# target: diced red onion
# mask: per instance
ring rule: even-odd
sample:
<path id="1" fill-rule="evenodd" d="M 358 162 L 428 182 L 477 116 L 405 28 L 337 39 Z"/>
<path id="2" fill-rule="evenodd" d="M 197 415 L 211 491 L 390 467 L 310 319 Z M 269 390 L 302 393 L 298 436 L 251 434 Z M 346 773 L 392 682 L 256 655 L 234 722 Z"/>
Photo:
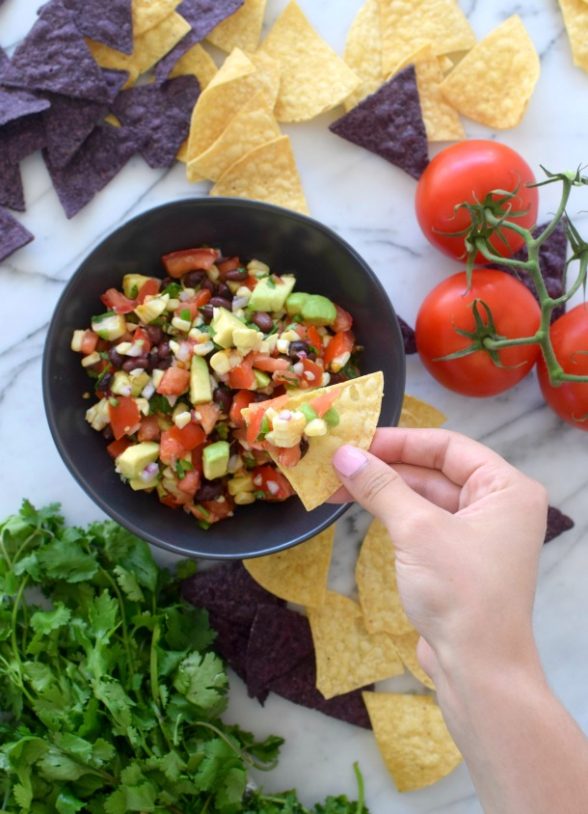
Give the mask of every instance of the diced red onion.
<path id="1" fill-rule="evenodd" d="M 157 464 L 153 462 L 149 464 L 145 467 L 141 473 L 140 477 L 143 482 L 148 482 L 153 479 L 158 472 L 159 468 Z"/>
<path id="2" fill-rule="evenodd" d="M 277 482 L 273 481 L 267 481 L 266 484 L 268 490 L 274 497 L 279 491 L 279 486 Z"/>
<path id="3" fill-rule="evenodd" d="M 240 297 L 235 297 L 232 302 L 232 311 L 234 312 L 240 309 L 245 307 L 248 303 L 249 299 L 250 298 L 242 296 Z"/>

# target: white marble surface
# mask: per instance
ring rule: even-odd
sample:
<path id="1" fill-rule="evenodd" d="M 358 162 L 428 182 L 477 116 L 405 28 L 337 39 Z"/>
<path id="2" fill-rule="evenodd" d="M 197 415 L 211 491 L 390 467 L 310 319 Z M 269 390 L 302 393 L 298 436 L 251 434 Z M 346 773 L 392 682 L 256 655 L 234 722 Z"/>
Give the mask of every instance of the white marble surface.
<path id="1" fill-rule="evenodd" d="M 38 504 L 59 499 L 70 521 L 85 522 L 101 514 L 74 482 L 53 447 L 45 421 L 40 384 L 41 354 L 47 324 L 64 284 L 84 256 L 108 231 L 130 216 L 165 201 L 205 193 L 204 186 L 189 186 L 179 165 L 169 172 L 150 171 L 138 157 L 71 223 L 65 219 L 39 155 L 23 164 L 28 211 L 21 219 L 36 236 L 36 241 L 0 266 L 0 446 L 3 456 L 0 474 L 0 515 L 15 511 L 24 495 Z M 502 397 L 483 401 L 461 398 L 439 388 L 413 356 L 408 363 L 407 391 L 435 403 L 449 415 L 449 425 L 485 442 L 549 487 L 551 501 L 576 519 L 576 528 L 544 548 L 536 609 L 536 629 L 543 659 L 552 686 L 586 731 L 588 727 L 588 503 L 586 499 L 588 436 L 561 424 L 543 404 L 533 376 Z M 330 115 L 311 124 L 289 127 L 313 215 L 343 235 L 377 271 L 400 314 L 412 321 L 425 293 L 454 269 L 453 264 L 430 248 L 419 232 L 413 210 L 414 182 L 404 174 L 375 157 L 336 138 L 326 129 Z M 263 710 L 247 698 L 236 679 L 229 717 L 262 734 L 275 731 L 288 739 L 279 770 L 261 780 L 269 790 L 297 786 L 304 801 L 310 802 L 328 793 L 354 791 L 351 764 L 358 759 L 366 778 L 368 803 L 373 814 L 472 814 L 481 810 L 463 766 L 435 787 L 405 796 L 397 794 L 382 765 L 371 734 L 271 697 Z M 461 0 L 479 37 L 514 11 L 522 16 L 542 58 L 542 75 L 524 122 L 514 131 L 499 133 L 499 139 L 521 151 L 533 167 L 573 168 L 586 161 L 588 137 L 588 76 L 573 66 L 556 0 Z M 299 0 L 315 26 L 339 52 L 360 0 Z M 351 587 L 350 566 L 367 519 L 358 512 L 343 519 L 338 530 L 333 575 L 339 587 Z M 29 29 L 39 0 L 6 0 L 0 12 L 0 44 L 10 49 Z M 495 136 L 485 128 L 466 122 L 468 136 Z M 268 0 L 268 20 L 282 8 L 285 0 Z M 540 214 L 548 214 L 555 199 L 543 194 Z M 570 213 L 588 209 L 586 201 L 574 200 Z"/>

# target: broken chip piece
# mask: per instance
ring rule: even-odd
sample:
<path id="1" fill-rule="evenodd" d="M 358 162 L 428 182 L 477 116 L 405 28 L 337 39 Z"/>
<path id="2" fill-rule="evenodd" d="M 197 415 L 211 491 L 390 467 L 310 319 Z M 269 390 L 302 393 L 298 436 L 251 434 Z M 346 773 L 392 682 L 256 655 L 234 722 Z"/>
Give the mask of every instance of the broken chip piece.
<path id="1" fill-rule="evenodd" d="M 0 208 L 0 261 L 3 261 L 19 249 L 31 242 L 34 238 L 32 234 L 9 213 L 4 209 Z"/>

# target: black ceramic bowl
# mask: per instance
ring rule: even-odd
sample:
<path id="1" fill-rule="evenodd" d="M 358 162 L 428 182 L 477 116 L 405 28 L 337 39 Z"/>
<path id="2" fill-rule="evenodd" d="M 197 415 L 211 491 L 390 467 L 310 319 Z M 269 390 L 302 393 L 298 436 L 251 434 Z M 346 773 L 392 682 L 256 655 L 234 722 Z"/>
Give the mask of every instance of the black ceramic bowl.
<path id="1" fill-rule="evenodd" d="M 69 350 L 72 331 L 89 325 L 91 315 L 100 310 L 99 296 L 109 287 L 120 287 L 124 273 L 164 276 L 159 258 L 170 251 L 206 244 L 220 247 L 225 255 L 262 259 L 277 273 L 295 272 L 298 289 L 324 294 L 352 313 L 357 340 L 365 348 L 361 357 L 362 373 L 382 370 L 386 378 L 380 425 L 395 425 L 400 414 L 405 380 L 405 366 L 402 339 L 394 311 L 378 279 L 358 254 L 335 233 L 307 217 L 262 203 L 235 199 L 197 198 L 170 203 L 141 214 L 112 233 L 85 260 L 69 282 L 55 310 L 46 341 L 43 368 L 43 393 L 49 425 L 60 455 L 79 484 L 107 514 L 145 540 L 182 555 L 216 558 L 243 558 L 275 552 L 305 540 L 334 522 L 348 507 L 327 504 L 307 513 L 296 497 L 279 504 L 258 503 L 238 508 L 234 516 L 203 531 L 189 514 L 164 507 L 153 494 L 134 492 L 120 480 L 106 451 L 104 438 L 86 423 L 84 415 L 89 403 L 81 398 L 90 383 L 81 366 L 79 355 Z"/>

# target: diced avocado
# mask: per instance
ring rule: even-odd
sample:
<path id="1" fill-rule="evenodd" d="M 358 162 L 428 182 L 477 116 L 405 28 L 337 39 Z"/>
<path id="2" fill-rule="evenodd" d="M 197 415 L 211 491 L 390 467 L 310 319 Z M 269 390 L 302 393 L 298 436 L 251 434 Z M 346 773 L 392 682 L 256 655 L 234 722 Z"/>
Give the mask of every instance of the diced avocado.
<path id="1" fill-rule="evenodd" d="M 294 316 L 300 313 L 305 302 L 311 295 L 305 292 L 294 292 L 287 297 L 286 304 L 286 310 L 288 314 Z"/>
<path id="2" fill-rule="evenodd" d="M 156 461 L 159 455 L 159 444 L 152 442 L 142 442 L 129 447 L 116 458 L 116 469 L 121 475 L 129 480 L 139 478 L 140 474 L 147 465 Z"/>
<path id="3" fill-rule="evenodd" d="M 191 361 L 190 382 L 190 399 L 193 405 L 206 403 L 212 401 L 212 391 L 207 361 L 202 356 L 193 356 Z"/>
<path id="4" fill-rule="evenodd" d="M 133 299 L 136 298 L 139 291 L 145 283 L 155 278 L 138 274 L 131 273 L 123 276 L 123 291 L 126 297 Z"/>
<path id="5" fill-rule="evenodd" d="M 227 474 L 230 454 L 230 447 L 228 442 L 224 441 L 218 441 L 204 448 L 202 458 L 204 475 L 206 479 L 211 480 L 222 477 Z"/>
<path id="6" fill-rule="evenodd" d="M 263 335 L 257 330 L 243 326 L 234 328 L 233 333 L 233 343 L 236 348 L 246 353 L 251 350 L 258 349 L 263 339 Z"/>
<path id="7" fill-rule="evenodd" d="M 135 491 L 152 489 L 156 486 L 157 482 L 157 476 L 151 480 L 146 482 L 139 478 L 133 478 L 129 479 L 128 483 L 131 488 Z"/>
<path id="8" fill-rule="evenodd" d="M 256 389 L 263 389 L 269 386 L 271 382 L 271 378 L 266 373 L 253 369 L 256 382 Z"/>
<path id="9" fill-rule="evenodd" d="M 134 311 L 144 323 L 149 323 L 155 320 L 165 312 L 169 301 L 169 294 L 161 294 L 154 297 L 137 306 Z"/>
<path id="10" fill-rule="evenodd" d="M 92 318 L 91 326 L 93 331 L 102 339 L 110 341 L 114 341 L 123 335 L 126 331 L 126 320 L 124 315 L 113 313 L 115 312 L 107 312 L 103 314 Z"/>
<path id="11" fill-rule="evenodd" d="M 286 275 L 282 277 L 269 276 L 261 279 L 254 288 L 248 304 L 248 309 L 254 311 L 277 312 L 283 310 L 287 299 L 293 290 L 295 283 L 295 277 L 292 275 Z"/>
<path id="12" fill-rule="evenodd" d="M 220 308 L 215 310 L 213 319 L 211 323 L 213 341 L 222 348 L 228 348 L 233 346 L 233 331 L 245 327 L 243 322 L 225 308 Z"/>
<path id="13" fill-rule="evenodd" d="M 296 409 L 303 414 L 308 422 L 313 420 L 318 417 L 316 412 L 313 407 L 309 404 L 302 404 Z"/>
<path id="14" fill-rule="evenodd" d="M 337 410 L 333 406 L 322 416 L 328 427 L 336 427 L 340 422 L 340 416 Z"/>
<path id="15" fill-rule="evenodd" d="M 311 295 L 304 303 L 302 307 L 301 314 L 303 320 L 311 324 L 321 326 L 332 324 L 336 321 L 337 314 L 335 305 L 327 298 L 321 295 Z"/>

